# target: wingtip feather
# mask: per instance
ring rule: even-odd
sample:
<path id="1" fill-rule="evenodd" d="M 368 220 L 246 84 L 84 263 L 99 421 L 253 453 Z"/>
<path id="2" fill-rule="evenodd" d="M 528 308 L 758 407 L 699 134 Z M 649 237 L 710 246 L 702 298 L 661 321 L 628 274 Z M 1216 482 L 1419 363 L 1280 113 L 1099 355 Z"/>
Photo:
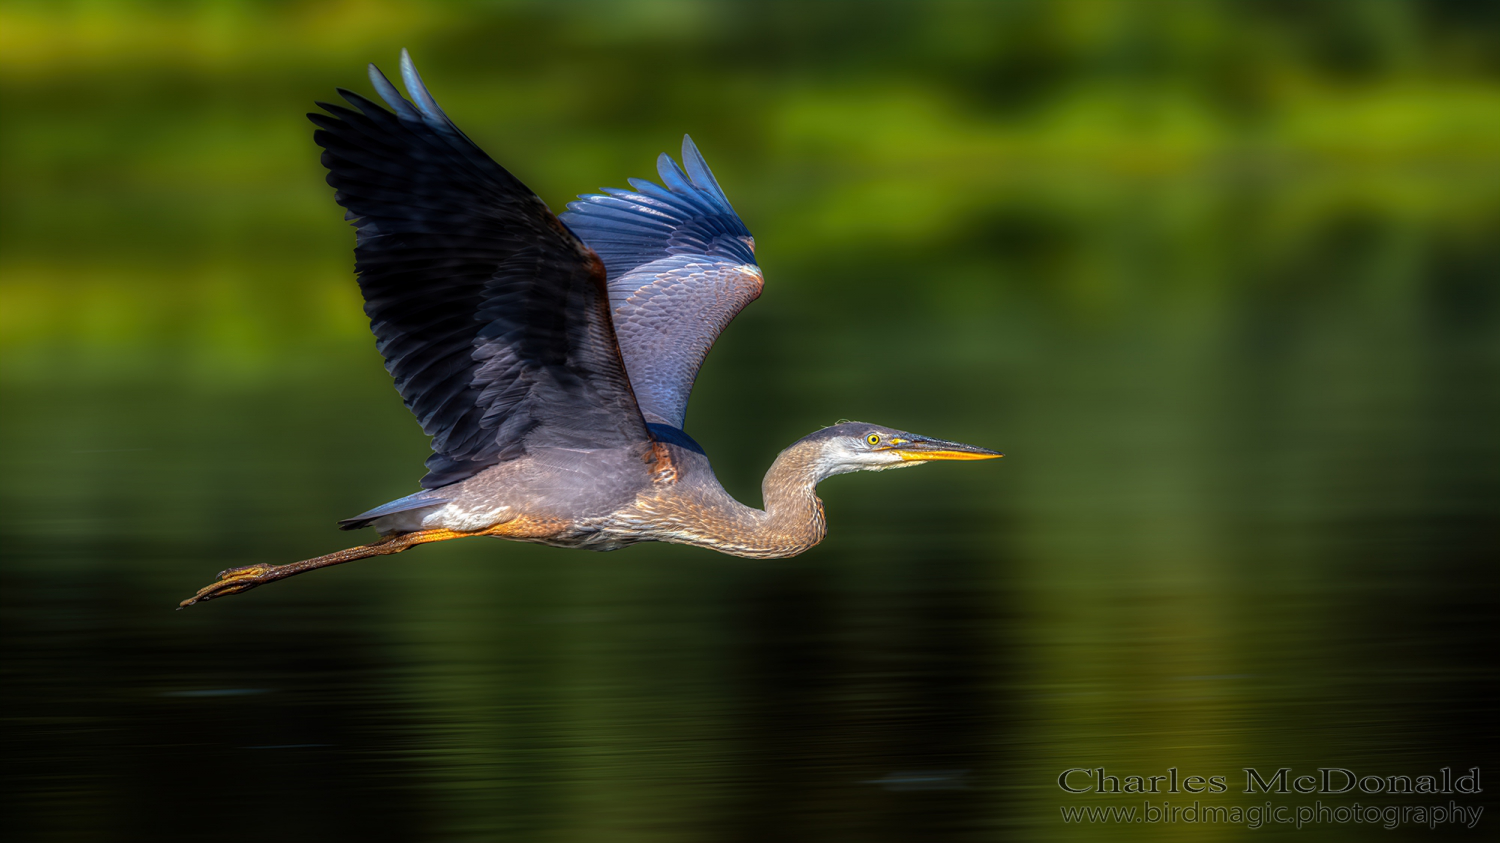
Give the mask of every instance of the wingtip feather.
<path id="1" fill-rule="evenodd" d="M 693 189 L 690 178 L 670 155 L 666 153 L 661 153 L 658 158 L 657 163 L 658 172 L 665 185 L 673 191 L 687 196 L 691 196 Z"/>
<path id="2" fill-rule="evenodd" d="M 448 119 L 425 86 L 407 50 L 403 47 L 400 59 L 400 72 L 408 94 L 416 106 L 425 117 L 440 124 L 449 124 Z"/>
<path id="3" fill-rule="evenodd" d="M 420 120 L 421 116 L 401 95 L 394 85 L 384 75 L 374 63 L 369 63 L 368 68 L 368 74 L 371 83 L 380 98 L 402 118 L 410 120 Z"/>
<path id="4" fill-rule="evenodd" d="M 683 139 L 682 152 L 683 162 L 693 182 L 697 187 L 709 191 L 717 201 L 729 206 L 727 197 L 713 175 L 705 160 L 689 135 L 685 134 Z"/>

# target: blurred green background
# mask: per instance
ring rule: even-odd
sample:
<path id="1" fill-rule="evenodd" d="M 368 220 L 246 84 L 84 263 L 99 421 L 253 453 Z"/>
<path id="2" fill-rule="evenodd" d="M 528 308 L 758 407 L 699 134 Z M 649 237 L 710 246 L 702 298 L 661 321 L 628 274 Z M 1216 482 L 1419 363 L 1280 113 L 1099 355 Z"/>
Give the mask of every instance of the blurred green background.
<path id="1" fill-rule="evenodd" d="M 1500 362 L 1500 6 L 1487 2 L 1208 2 L 806 3 L 26 2 L 0 1 L 0 587 L 7 840 L 783 840 L 1432 838 L 1425 826 L 1067 825 L 1059 807 L 1139 802 L 1062 794 L 1055 777 L 1075 765 L 1126 775 L 1227 774 L 1236 789 L 1204 803 L 1247 806 L 1240 768 L 1343 766 L 1382 776 L 1495 764 Z M 1008 459 L 827 483 L 830 539 L 801 558 L 767 564 L 660 545 L 601 555 L 465 541 L 328 572 L 180 614 L 169 609 L 225 566 L 300 559 L 343 546 L 332 522 L 415 489 L 427 445 L 380 368 L 352 277 L 352 234 L 325 183 L 304 113 L 340 86 L 367 93 L 366 61 L 392 72 L 405 46 L 450 117 L 556 210 L 577 193 L 653 174 L 653 158 L 691 133 L 757 240 L 767 291 L 725 334 L 703 370 L 687 421 L 731 491 L 755 504 L 763 469 L 789 441 L 845 416 L 999 448 Z M 1383 796 L 1374 805 L 1448 803 L 1442 799 Z"/>

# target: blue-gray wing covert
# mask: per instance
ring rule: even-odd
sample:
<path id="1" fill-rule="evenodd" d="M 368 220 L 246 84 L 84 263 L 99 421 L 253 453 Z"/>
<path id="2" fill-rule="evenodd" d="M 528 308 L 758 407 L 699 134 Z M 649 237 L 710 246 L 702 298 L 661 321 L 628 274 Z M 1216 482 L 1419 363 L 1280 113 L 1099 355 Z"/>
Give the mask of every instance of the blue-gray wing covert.
<path id="1" fill-rule="evenodd" d="M 658 158 L 658 171 L 665 186 L 638 179 L 628 180 L 634 190 L 604 188 L 604 193 L 579 196 L 560 217 L 605 263 L 616 335 L 635 394 L 646 421 L 682 428 L 689 396 L 699 368 L 722 329 L 761 292 L 764 279 L 754 257 L 754 240 L 730 204 L 691 139 L 684 136 L 682 156 L 686 172 L 665 153 Z"/>

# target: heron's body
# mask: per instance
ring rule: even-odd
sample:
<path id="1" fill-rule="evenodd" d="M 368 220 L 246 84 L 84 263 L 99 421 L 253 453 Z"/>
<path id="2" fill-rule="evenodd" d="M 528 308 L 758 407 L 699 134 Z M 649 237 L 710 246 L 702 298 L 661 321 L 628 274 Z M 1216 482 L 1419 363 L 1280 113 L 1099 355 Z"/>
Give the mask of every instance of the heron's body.
<path id="1" fill-rule="evenodd" d="M 645 540 L 689 544 L 745 558 L 795 556 L 822 541 L 827 529 L 816 485 L 833 474 L 911 466 L 932 460 L 993 458 L 993 451 L 854 421 L 824 428 L 783 449 L 764 478 L 762 510 L 742 504 L 724 491 L 702 449 L 683 430 L 687 401 L 699 368 L 718 334 L 763 288 L 753 240 L 691 141 L 684 138 L 683 168 L 664 154 L 657 163 L 662 185 L 631 179 L 632 188 L 587 195 L 556 217 L 527 187 L 478 149 L 437 106 L 403 51 L 401 67 L 409 102 L 371 65 L 371 82 L 390 111 L 363 97 L 341 90 L 354 109 L 323 104 L 329 114 L 311 114 L 335 196 L 357 228 L 356 269 L 377 345 L 403 399 L 434 441 L 422 490 L 340 523 L 346 529 L 373 526 L 381 538 L 373 543 L 290 564 L 232 569 L 181 605 L 232 594 L 305 571 L 452 538 L 488 536 L 606 552 Z"/>
<path id="2" fill-rule="evenodd" d="M 819 479 L 811 446 L 800 442 L 780 454 L 763 483 L 764 510 L 742 504 L 722 488 L 704 451 L 679 431 L 661 432 L 655 447 L 569 452 L 543 451 L 486 470 L 469 479 L 411 502 L 420 506 L 369 520 L 350 518 L 349 525 L 369 524 L 384 536 L 437 529 L 484 534 L 563 547 L 609 551 L 647 540 L 694 545 L 738 556 L 765 558 L 793 556 L 817 544 L 827 534 L 821 502 L 814 490 Z M 591 478 L 609 478 L 607 483 L 592 482 Z"/>

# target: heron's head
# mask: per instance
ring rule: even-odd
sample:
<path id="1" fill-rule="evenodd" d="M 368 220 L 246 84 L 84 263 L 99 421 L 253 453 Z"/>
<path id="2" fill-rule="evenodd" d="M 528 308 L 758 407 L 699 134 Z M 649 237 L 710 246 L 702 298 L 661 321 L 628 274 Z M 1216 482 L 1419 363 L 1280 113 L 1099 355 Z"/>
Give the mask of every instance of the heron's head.
<path id="1" fill-rule="evenodd" d="M 1001 453 L 974 446 L 920 435 L 877 425 L 859 422 L 844 422 L 815 432 L 797 443 L 816 449 L 812 456 L 820 478 L 862 470 L 875 471 L 919 465 L 929 461 L 946 460 L 982 460 L 1002 457 Z"/>

